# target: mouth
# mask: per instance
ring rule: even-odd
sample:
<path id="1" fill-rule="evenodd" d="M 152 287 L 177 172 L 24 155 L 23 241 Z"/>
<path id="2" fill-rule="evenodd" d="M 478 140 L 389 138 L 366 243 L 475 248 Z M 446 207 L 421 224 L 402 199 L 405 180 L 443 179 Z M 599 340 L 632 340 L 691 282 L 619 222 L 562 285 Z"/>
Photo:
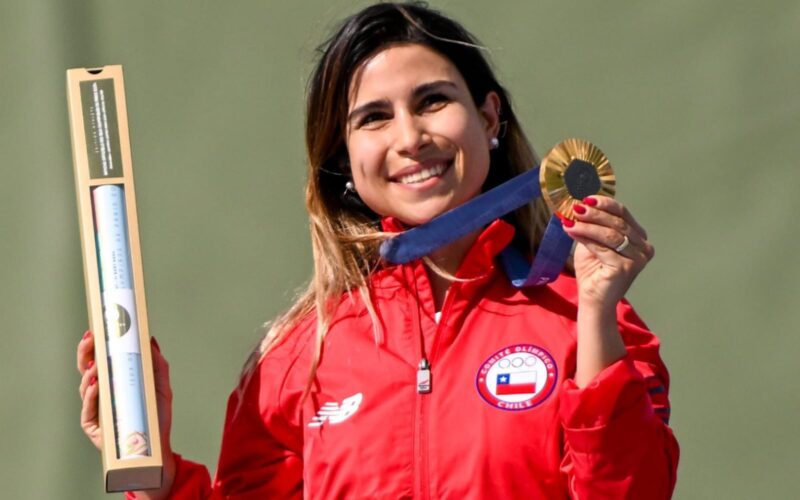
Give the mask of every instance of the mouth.
<path id="1" fill-rule="evenodd" d="M 452 160 L 446 161 L 428 162 L 403 170 L 397 175 L 393 176 L 390 180 L 403 184 L 408 185 L 418 184 L 435 177 L 440 177 L 449 169 L 452 164 Z"/>

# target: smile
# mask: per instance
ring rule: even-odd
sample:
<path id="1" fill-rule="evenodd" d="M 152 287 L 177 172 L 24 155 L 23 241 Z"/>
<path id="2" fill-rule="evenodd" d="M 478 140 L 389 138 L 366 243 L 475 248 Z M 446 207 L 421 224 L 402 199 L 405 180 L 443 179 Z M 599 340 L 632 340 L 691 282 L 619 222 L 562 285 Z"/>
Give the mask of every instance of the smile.
<path id="1" fill-rule="evenodd" d="M 404 184 L 413 184 L 422 182 L 433 177 L 441 176 L 449 167 L 449 163 L 440 163 L 406 175 L 398 176 L 395 181 Z"/>

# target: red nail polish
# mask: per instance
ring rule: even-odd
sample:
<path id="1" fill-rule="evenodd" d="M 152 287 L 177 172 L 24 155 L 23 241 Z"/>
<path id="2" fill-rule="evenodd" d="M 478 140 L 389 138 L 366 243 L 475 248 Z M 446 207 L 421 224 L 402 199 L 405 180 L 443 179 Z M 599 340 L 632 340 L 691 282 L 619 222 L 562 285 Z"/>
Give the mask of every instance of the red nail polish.
<path id="1" fill-rule="evenodd" d="M 82 340 L 86 340 L 87 339 L 92 335 L 91 331 L 87 330 L 83 335 L 82 338 Z"/>
<path id="2" fill-rule="evenodd" d="M 591 206 L 593 207 L 597 205 L 597 199 L 596 199 L 592 197 L 586 197 L 581 201 L 586 205 Z"/>
<path id="3" fill-rule="evenodd" d="M 586 213 L 586 209 L 583 205 L 579 204 L 574 204 L 573 207 L 574 212 L 580 215 L 582 215 Z"/>
<path id="4" fill-rule="evenodd" d="M 97 380 L 96 376 L 92 376 L 89 381 L 89 385 L 92 386 L 97 382 Z"/>
<path id="5" fill-rule="evenodd" d="M 151 337 L 151 342 L 152 344 L 155 348 L 157 350 L 160 352 L 160 347 L 155 337 Z"/>
<path id="6" fill-rule="evenodd" d="M 87 370 L 92 368 L 94 365 L 95 364 L 93 360 L 89 360 L 87 364 Z"/>
<path id="7" fill-rule="evenodd" d="M 574 226 L 575 222 L 572 220 L 566 218 L 562 218 L 561 220 L 564 227 L 570 228 Z"/>

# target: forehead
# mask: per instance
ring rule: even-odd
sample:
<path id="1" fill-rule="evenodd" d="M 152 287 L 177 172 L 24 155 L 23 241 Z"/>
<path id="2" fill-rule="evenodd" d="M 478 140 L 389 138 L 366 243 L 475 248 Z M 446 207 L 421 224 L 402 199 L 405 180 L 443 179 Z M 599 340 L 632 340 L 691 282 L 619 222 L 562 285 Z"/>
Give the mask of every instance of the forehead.
<path id="1" fill-rule="evenodd" d="M 380 51 L 366 60 L 356 71 L 350 86 L 349 98 L 349 107 L 352 108 L 366 102 L 379 99 L 391 99 L 409 94 L 413 89 L 422 84 L 441 80 L 454 82 L 459 88 L 466 89 L 466 85 L 459 71 L 451 61 L 434 50 L 422 45 L 413 44 L 391 46 Z"/>

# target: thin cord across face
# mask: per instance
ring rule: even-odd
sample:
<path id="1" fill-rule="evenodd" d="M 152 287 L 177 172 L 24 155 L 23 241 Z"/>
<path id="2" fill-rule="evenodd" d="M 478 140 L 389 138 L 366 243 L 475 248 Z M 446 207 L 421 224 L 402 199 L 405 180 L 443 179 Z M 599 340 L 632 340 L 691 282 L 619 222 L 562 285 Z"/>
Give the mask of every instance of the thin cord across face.
<path id="1" fill-rule="evenodd" d="M 320 171 L 331 175 L 338 176 L 351 177 L 347 173 L 341 172 L 332 171 L 327 169 L 323 167 L 317 167 Z"/>

